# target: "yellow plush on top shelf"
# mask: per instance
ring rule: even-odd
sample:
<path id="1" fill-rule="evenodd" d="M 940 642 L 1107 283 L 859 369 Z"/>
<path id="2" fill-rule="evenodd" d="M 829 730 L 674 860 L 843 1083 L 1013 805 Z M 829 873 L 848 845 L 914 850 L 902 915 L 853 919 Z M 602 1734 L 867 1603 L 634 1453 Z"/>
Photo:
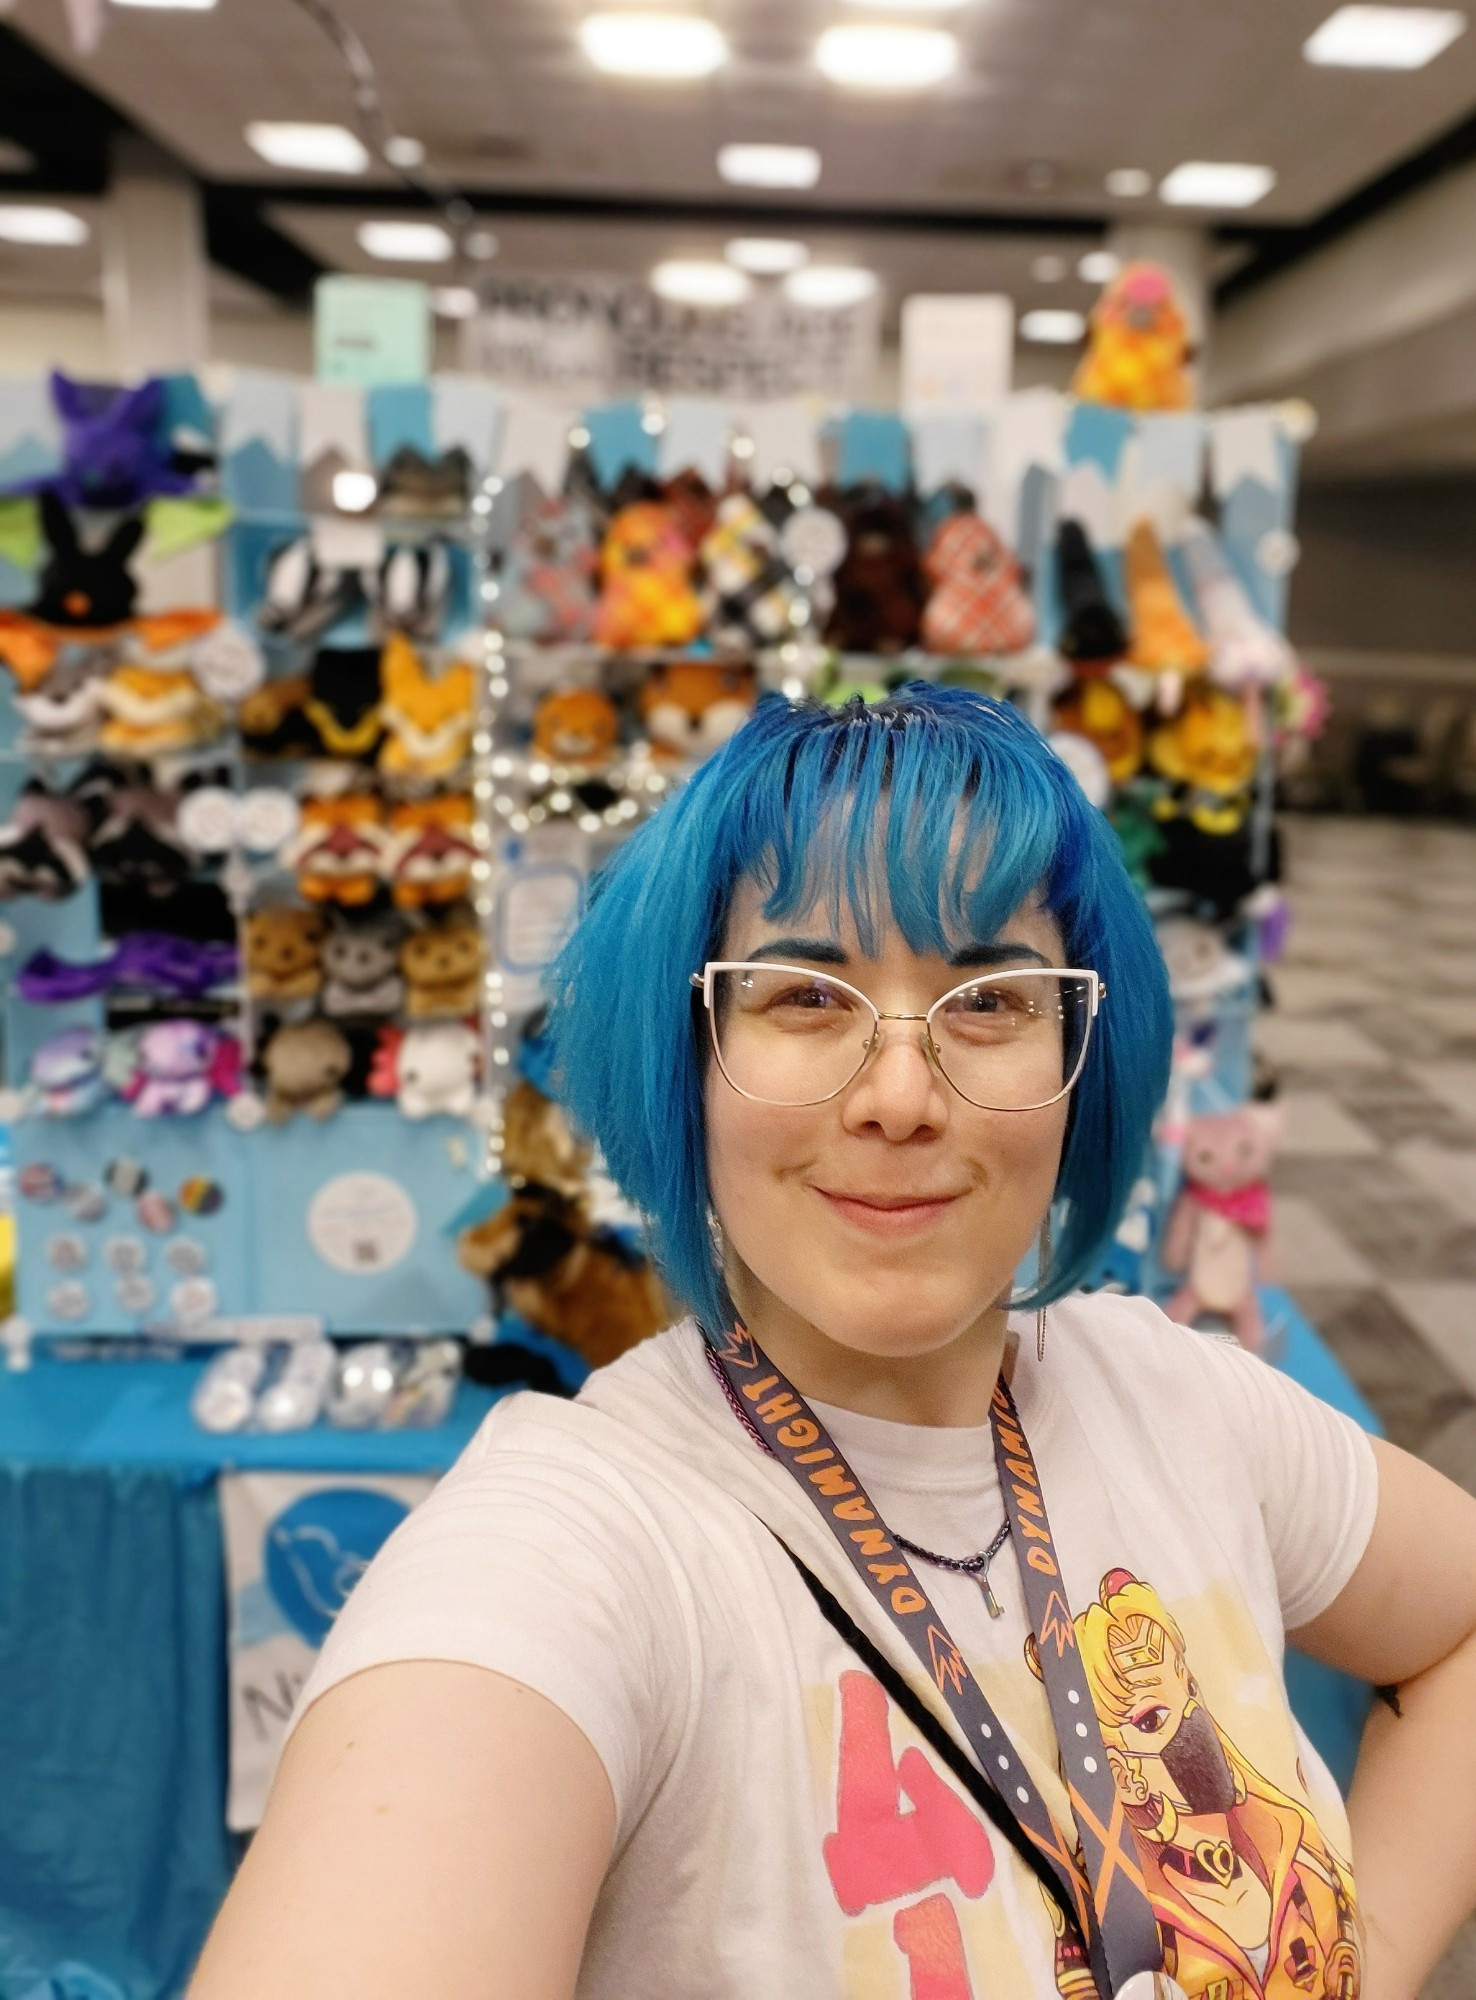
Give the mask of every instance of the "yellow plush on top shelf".
<path id="1" fill-rule="evenodd" d="M 1171 278 L 1163 268 L 1149 263 L 1129 263 L 1106 287 L 1092 314 L 1088 347 L 1072 384 L 1073 393 L 1082 400 L 1140 411 L 1186 410 L 1193 404 L 1188 325 Z"/>

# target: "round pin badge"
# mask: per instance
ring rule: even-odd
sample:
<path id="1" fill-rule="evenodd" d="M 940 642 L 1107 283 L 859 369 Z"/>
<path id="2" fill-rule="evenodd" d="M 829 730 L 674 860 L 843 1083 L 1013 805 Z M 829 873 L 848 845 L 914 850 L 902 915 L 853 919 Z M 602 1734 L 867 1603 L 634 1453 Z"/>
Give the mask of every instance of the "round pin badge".
<path id="1" fill-rule="evenodd" d="M 182 1280 L 172 1288 L 169 1297 L 170 1308 L 183 1326 L 197 1325 L 209 1319 L 215 1312 L 218 1301 L 217 1289 L 207 1278 L 191 1277 Z"/>
<path id="2" fill-rule="evenodd" d="M 81 1237 L 71 1234 L 64 1234 L 50 1237 L 45 1244 L 45 1256 L 51 1267 L 59 1272 L 78 1272 L 86 1268 L 88 1261 L 88 1247 Z"/>
<path id="3" fill-rule="evenodd" d="M 141 1226 L 156 1234 L 168 1234 L 174 1229 L 176 1222 L 176 1210 L 173 1203 L 158 1191 L 149 1191 L 140 1196 L 134 1206 L 135 1216 Z"/>
<path id="4" fill-rule="evenodd" d="M 205 1246 L 190 1238 L 180 1237 L 169 1243 L 165 1250 L 165 1261 L 171 1271 L 182 1277 L 201 1276 L 209 1270 L 209 1253 Z"/>
<path id="5" fill-rule="evenodd" d="M 45 1304 L 48 1315 L 58 1321 L 75 1322 L 86 1318 L 91 1311 L 91 1298 L 86 1286 L 76 1281 L 68 1281 L 52 1287 L 45 1295 Z"/>
<path id="6" fill-rule="evenodd" d="M 39 1205 L 52 1205 L 61 1198 L 64 1190 L 64 1183 L 59 1173 L 47 1163 L 32 1163 L 20 1169 L 15 1182 L 19 1192 L 24 1199 Z"/>
<path id="7" fill-rule="evenodd" d="M 178 1191 L 178 1199 L 181 1207 L 188 1213 L 198 1215 L 210 1215 L 218 1212 L 224 1206 L 225 1194 L 219 1184 L 206 1176 L 193 1176 L 182 1183 Z"/>
<path id="8" fill-rule="evenodd" d="M 65 1188 L 64 1203 L 68 1214 L 78 1223 L 91 1223 L 101 1220 L 107 1212 L 107 1197 L 102 1189 L 91 1183 L 74 1183 Z"/>
<path id="9" fill-rule="evenodd" d="M 113 1194 L 123 1199 L 134 1199 L 149 1186 L 149 1175 L 145 1165 L 125 1155 L 110 1162 L 104 1172 L 104 1183 Z"/>
<path id="10" fill-rule="evenodd" d="M 108 1268 L 116 1274 L 123 1275 L 139 1272 L 146 1268 L 148 1260 L 147 1246 L 141 1239 L 129 1236 L 112 1237 L 104 1246 L 103 1256 Z"/>
<path id="11" fill-rule="evenodd" d="M 143 1274 L 131 1274 L 119 1278 L 114 1287 L 114 1296 L 117 1304 L 122 1310 L 131 1314 L 140 1315 L 151 1311 L 157 1301 L 157 1289 L 152 1279 Z"/>

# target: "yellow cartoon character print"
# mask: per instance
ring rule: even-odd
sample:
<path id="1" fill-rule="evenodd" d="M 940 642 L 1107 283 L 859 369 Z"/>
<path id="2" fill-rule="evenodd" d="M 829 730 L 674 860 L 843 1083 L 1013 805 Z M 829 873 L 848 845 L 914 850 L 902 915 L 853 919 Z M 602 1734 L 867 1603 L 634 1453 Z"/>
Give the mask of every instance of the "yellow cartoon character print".
<path id="1" fill-rule="evenodd" d="M 1081 1656 L 1115 1780 L 1142 1861 L 1144 1882 L 1164 1940 L 1166 1970 L 1193 2000 L 1359 2000 L 1362 1976 L 1360 1933 L 1351 1871 L 1326 1841 L 1306 1801 L 1289 1796 L 1249 1765 L 1206 1705 L 1188 1660 L 1183 1633 L 1150 1585 L 1120 1569 L 1103 1578 L 1098 1601 L 1075 1620 Z M 1057 1979 L 1061 1992 L 1075 2000 L 1076 1988 Z"/>

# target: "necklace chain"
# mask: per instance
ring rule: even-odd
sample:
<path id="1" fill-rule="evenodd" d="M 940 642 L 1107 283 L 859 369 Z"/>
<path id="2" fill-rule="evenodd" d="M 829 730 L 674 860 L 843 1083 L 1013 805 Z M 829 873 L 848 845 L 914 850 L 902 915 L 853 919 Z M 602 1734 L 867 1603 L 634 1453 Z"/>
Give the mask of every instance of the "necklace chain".
<path id="1" fill-rule="evenodd" d="M 939 1554 L 912 1542 L 893 1530 L 893 1540 L 909 1553 L 922 1558 L 942 1568 L 975 1576 L 980 1584 L 990 1616 L 996 1619 L 1003 1614 L 989 1582 L 989 1567 L 1010 1537 L 1010 1523 L 1007 1515 L 988 1548 L 968 1558 L 955 1558 Z M 755 1443 L 769 1456 L 773 1456 L 771 1447 L 742 1405 L 725 1373 L 708 1350 L 705 1357 L 731 1408 Z"/>

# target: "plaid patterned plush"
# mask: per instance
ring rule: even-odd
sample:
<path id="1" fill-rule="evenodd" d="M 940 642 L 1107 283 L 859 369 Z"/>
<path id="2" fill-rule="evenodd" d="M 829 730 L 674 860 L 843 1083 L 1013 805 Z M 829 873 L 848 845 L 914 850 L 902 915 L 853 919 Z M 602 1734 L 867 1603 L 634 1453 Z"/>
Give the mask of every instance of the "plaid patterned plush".
<path id="1" fill-rule="evenodd" d="M 704 627 L 704 610 L 691 582 L 692 552 L 665 505 L 641 501 L 619 511 L 609 526 L 603 552 L 603 587 L 594 634 L 601 644 L 613 648 L 684 646 L 696 637 Z"/>
<path id="2" fill-rule="evenodd" d="M 928 650 L 950 655 L 1011 653 L 1025 649 L 1035 637 L 1035 615 L 1014 558 L 991 527 L 976 514 L 960 512 L 941 524 L 924 558 L 924 572 L 934 589 L 922 618 L 922 639 Z"/>
<path id="3" fill-rule="evenodd" d="M 717 643 L 729 645 L 773 644 L 793 631 L 792 611 L 801 594 L 779 552 L 778 534 L 754 502 L 745 495 L 733 495 L 721 502 L 716 523 L 703 541 L 700 552 L 707 582 L 714 599 L 711 635 Z"/>

